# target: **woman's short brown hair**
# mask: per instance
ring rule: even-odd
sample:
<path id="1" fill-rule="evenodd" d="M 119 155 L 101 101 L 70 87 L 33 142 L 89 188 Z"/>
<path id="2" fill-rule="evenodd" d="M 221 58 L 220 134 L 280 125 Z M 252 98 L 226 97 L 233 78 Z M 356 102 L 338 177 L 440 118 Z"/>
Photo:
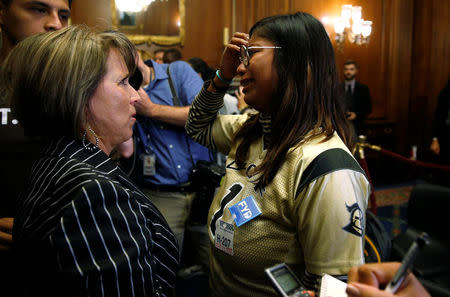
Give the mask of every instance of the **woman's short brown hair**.
<path id="1" fill-rule="evenodd" d="M 111 49 L 116 49 L 123 58 L 130 74 L 134 72 L 136 65 L 136 49 L 124 34 L 117 32 L 96 32 L 84 25 L 75 25 L 57 31 L 34 35 L 23 40 L 12 50 L 2 66 L 0 76 L 0 87 L 5 90 L 7 98 L 11 101 L 13 111 L 29 135 L 53 138 L 61 136 L 67 136 L 79 138 L 86 122 L 85 115 L 85 107 L 104 76 L 106 71 L 106 62 Z"/>

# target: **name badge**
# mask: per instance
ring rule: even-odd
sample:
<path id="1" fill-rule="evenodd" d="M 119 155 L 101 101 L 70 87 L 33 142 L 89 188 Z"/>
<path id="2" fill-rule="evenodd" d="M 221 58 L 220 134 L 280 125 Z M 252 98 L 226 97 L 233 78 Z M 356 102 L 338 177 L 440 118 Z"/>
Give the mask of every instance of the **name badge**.
<path id="1" fill-rule="evenodd" d="M 233 256 L 233 249 L 234 231 L 234 227 L 233 225 L 228 223 L 221 220 L 216 221 L 215 245 L 215 247 L 224 252 L 232 256 Z"/>
<path id="2" fill-rule="evenodd" d="M 248 222 L 261 214 L 261 212 L 254 199 L 253 196 L 249 196 L 229 208 L 229 209 L 234 219 L 236 224 L 238 227 Z"/>
<path id="3" fill-rule="evenodd" d="M 141 157 L 143 161 L 143 175 L 146 176 L 153 176 L 156 174 L 155 161 L 156 159 L 155 154 L 142 154 Z"/>

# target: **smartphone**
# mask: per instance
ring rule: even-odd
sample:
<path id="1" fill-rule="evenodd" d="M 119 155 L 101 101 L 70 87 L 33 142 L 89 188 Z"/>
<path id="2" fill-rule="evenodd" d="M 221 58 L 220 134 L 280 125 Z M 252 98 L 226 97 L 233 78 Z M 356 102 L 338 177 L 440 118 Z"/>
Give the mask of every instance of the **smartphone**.
<path id="1" fill-rule="evenodd" d="M 290 296 L 299 297 L 312 297 L 307 290 L 306 290 L 292 271 L 285 263 L 281 263 L 266 269 L 265 270 L 266 275 L 268 276 L 272 284 L 279 294 L 284 297 L 292 297 Z"/>

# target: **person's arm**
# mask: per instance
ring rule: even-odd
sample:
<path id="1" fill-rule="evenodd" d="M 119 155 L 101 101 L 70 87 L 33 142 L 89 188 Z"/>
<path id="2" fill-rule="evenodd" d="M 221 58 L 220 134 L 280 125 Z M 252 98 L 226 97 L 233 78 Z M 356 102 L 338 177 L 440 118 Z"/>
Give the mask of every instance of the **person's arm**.
<path id="1" fill-rule="evenodd" d="M 185 125 L 187 117 L 189 110 L 189 106 L 172 106 L 157 104 L 153 103 L 143 88 L 139 88 L 138 92 L 140 99 L 134 103 L 138 114 L 147 117 L 170 124 L 181 127 Z"/>
<path id="2" fill-rule="evenodd" d="M 170 64 L 170 70 L 172 81 L 178 97 L 182 106 L 176 106 L 157 104 L 153 103 L 146 92 L 141 88 L 138 92 L 141 98 L 135 105 L 137 112 L 141 115 L 147 117 L 173 125 L 183 127 L 186 123 L 190 105 L 201 89 L 203 82 L 202 80 L 189 64 L 183 61 L 177 61 Z"/>
<path id="3" fill-rule="evenodd" d="M 229 141 L 232 137 L 234 129 L 238 126 L 231 123 L 222 125 L 221 122 L 217 124 L 217 131 L 221 130 L 220 136 L 216 137 L 216 141 L 222 141 L 221 145 L 215 142 L 212 135 L 213 125 L 219 110 L 223 105 L 223 97 L 229 85 L 222 80 L 230 81 L 235 76 L 237 68 L 239 64 L 239 50 L 241 45 L 247 44 L 248 34 L 236 32 L 223 54 L 219 72 L 222 79 L 215 75 L 212 79 L 205 82 L 202 89 L 195 99 L 191 106 L 186 126 L 186 133 L 197 142 L 211 149 L 220 151 L 225 154 L 228 154 L 229 146 Z M 245 118 L 236 117 L 235 123 Z"/>
<path id="4" fill-rule="evenodd" d="M 138 50 L 138 60 L 137 65 L 136 65 L 138 70 L 141 71 L 142 75 L 142 82 L 141 87 L 147 86 L 150 82 L 150 75 L 151 71 L 150 67 L 145 64 L 143 60 L 140 52 Z"/>
<path id="5" fill-rule="evenodd" d="M 431 297 L 413 274 L 409 273 L 404 280 L 398 291 L 394 294 L 384 291 L 383 289 L 393 277 L 401 264 L 396 262 L 391 262 L 387 263 L 371 263 L 351 268 L 348 274 L 348 285 L 346 291 L 349 297 L 390 297 L 397 296 L 420 297 Z"/>
<path id="6" fill-rule="evenodd" d="M 364 260 L 362 247 L 364 242 L 364 215 L 367 205 L 367 201 L 369 194 L 369 185 L 362 172 L 344 168 L 320 176 L 303 187 L 300 191 L 296 199 L 293 217 L 297 220 L 297 231 L 303 252 L 306 271 L 302 281 L 309 289 L 313 289 L 315 284 L 324 272 L 345 281 L 349 269 L 353 266 L 362 264 Z M 319 163 L 312 168 L 321 167 Z"/>
<path id="7" fill-rule="evenodd" d="M 216 150 L 216 147 L 212 135 L 212 127 L 217 117 L 219 109 L 223 106 L 223 99 L 224 93 L 210 92 L 208 89 L 211 81 L 206 81 L 203 88 L 192 104 L 189 113 L 185 128 L 187 135 L 197 142 L 211 149 Z"/>
<path id="8" fill-rule="evenodd" d="M 186 121 L 189 108 L 188 106 L 179 107 L 156 104 L 152 102 L 145 90 L 141 87 L 138 91 L 141 99 L 135 102 L 135 106 L 137 113 L 143 116 L 147 117 L 170 124 L 177 126 L 184 126 Z M 143 75 L 143 79 L 142 86 L 149 84 L 150 73 L 151 71 L 150 67 L 145 64 L 139 54 L 139 56 L 137 67 L 141 71 Z M 125 148 L 129 148 L 125 143 Z M 124 153 L 128 153 L 125 150 Z"/>
<path id="9" fill-rule="evenodd" d="M 5 251 L 10 250 L 12 242 L 12 234 L 13 222 L 13 218 L 7 217 L 3 217 L 5 218 L 0 218 L 0 251 Z"/>
<path id="10" fill-rule="evenodd" d="M 158 260 L 152 252 L 158 247 L 154 247 L 155 235 L 152 230 L 155 226 L 150 226 L 153 222 L 151 216 L 156 214 L 142 205 L 130 198 L 130 192 L 109 180 L 95 180 L 86 184 L 75 193 L 68 193 L 74 196 L 71 204 L 67 206 L 57 226 L 51 236 L 53 246 L 57 253 L 56 257 L 60 268 L 68 279 L 81 280 L 76 284 L 66 284 L 67 289 L 73 286 L 86 286 L 82 290 L 89 296 L 147 296 L 152 294 L 154 288 L 157 287 L 155 270 L 151 263 Z M 170 271 L 168 266 L 158 268 L 158 271 L 170 275 L 175 275 L 177 271 Z M 169 257 L 169 252 L 165 261 L 178 261 Z M 177 254 L 176 246 L 172 246 L 175 251 L 171 254 Z"/>

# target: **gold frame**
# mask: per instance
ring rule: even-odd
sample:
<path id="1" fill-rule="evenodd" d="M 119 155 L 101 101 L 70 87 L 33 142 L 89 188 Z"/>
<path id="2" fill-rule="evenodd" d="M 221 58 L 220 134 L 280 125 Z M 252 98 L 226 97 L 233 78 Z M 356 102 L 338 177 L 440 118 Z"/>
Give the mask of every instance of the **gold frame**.
<path id="1" fill-rule="evenodd" d="M 127 34 L 127 36 L 135 45 L 146 44 L 150 45 L 153 43 L 160 45 L 166 46 L 179 45 L 183 46 L 185 38 L 185 0 L 178 0 L 179 2 L 180 25 L 179 32 L 179 36 L 150 35 L 132 34 Z M 111 0 L 111 7 L 112 27 L 116 30 L 120 28 L 119 23 L 116 6 L 115 4 L 115 0 Z"/>

